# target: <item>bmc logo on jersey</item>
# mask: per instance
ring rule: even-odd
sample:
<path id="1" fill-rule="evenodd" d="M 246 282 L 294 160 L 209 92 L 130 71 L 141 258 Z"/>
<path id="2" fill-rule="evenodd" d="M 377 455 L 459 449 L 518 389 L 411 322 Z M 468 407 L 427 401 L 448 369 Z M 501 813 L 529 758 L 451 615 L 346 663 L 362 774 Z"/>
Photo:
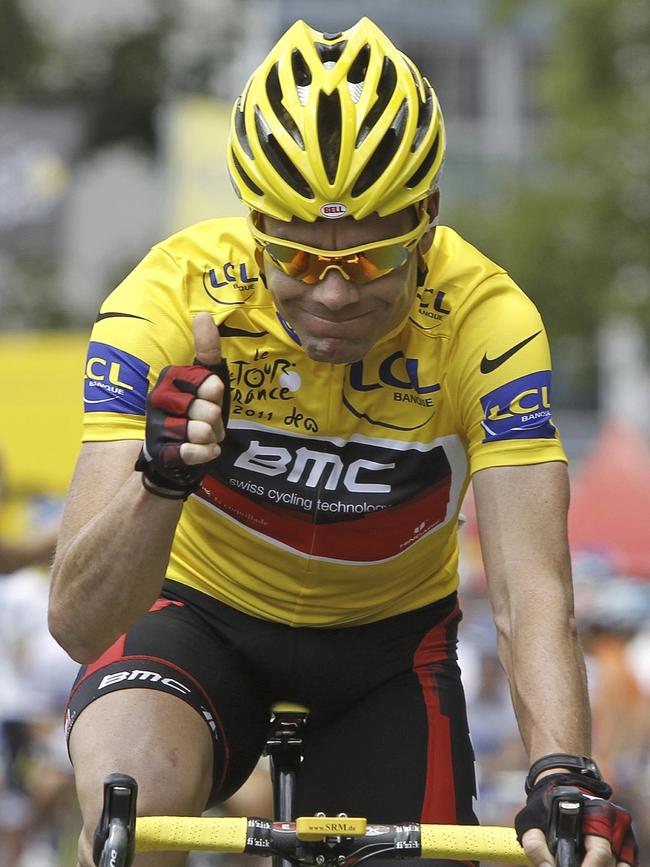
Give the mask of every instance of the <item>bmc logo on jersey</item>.
<path id="1" fill-rule="evenodd" d="M 483 426 L 486 432 L 483 442 L 511 439 L 534 438 L 551 438 L 556 436 L 556 429 L 551 420 L 552 415 L 550 407 L 551 371 L 540 371 L 519 378 L 499 387 L 480 399 L 484 412 Z"/>
<path id="2" fill-rule="evenodd" d="M 396 465 L 394 461 L 377 461 L 359 458 L 346 464 L 338 454 L 302 446 L 292 450 L 279 445 L 264 445 L 258 440 L 253 439 L 246 450 L 235 459 L 234 466 L 251 473 L 269 477 L 284 476 L 287 482 L 300 485 L 307 489 L 321 489 L 325 491 L 334 491 L 338 488 L 354 493 L 377 494 L 389 494 L 392 486 L 387 484 L 389 473 Z M 376 478 L 384 478 L 384 482 L 373 481 Z"/>
<path id="3" fill-rule="evenodd" d="M 123 350 L 118 349 L 110 345 L 92 341 L 89 346 L 86 363 L 84 389 L 84 406 L 86 412 L 111 412 L 127 414 L 144 415 L 148 388 L 148 379 L 149 365 L 140 359 Z"/>
<path id="4" fill-rule="evenodd" d="M 373 562 L 397 556 L 454 516 L 467 464 L 459 442 L 454 436 L 425 443 L 384 440 L 355 435 L 353 439 L 295 436 L 259 425 L 230 420 L 221 455 L 203 481 L 197 495 L 223 514 L 255 531 L 269 541 L 306 557 L 348 562 Z"/>
<path id="5" fill-rule="evenodd" d="M 303 513 L 338 515 L 339 520 L 374 511 L 416 497 L 429 487 L 434 487 L 449 476 L 449 464 L 442 448 L 424 448 L 367 439 L 344 441 L 314 437 L 305 439 L 231 420 L 227 436 L 222 445 L 223 451 L 211 474 L 227 487 L 253 499 Z"/>

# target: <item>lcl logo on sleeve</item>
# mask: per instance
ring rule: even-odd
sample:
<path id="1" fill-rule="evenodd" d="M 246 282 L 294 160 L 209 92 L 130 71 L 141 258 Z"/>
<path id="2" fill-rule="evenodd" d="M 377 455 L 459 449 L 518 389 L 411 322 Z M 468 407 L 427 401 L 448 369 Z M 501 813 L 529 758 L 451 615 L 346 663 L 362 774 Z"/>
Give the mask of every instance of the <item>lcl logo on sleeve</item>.
<path id="1" fill-rule="evenodd" d="M 552 416 L 550 405 L 551 371 L 547 370 L 525 375 L 501 386 L 481 398 L 484 416 L 482 423 L 486 433 L 484 442 L 510 439 L 533 438 L 551 438 L 556 436 L 556 429 L 551 420 Z"/>
<path id="2" fill-rule="evenodd" d="M 123 350 L 118 349 L 110 345 L 93 341 L 89 345 L 85 371 L 84 390 L 84 406 L 86 412 L 111 412 L 140 415 L 145 415 L 149 365 L 140 359 Z"/>

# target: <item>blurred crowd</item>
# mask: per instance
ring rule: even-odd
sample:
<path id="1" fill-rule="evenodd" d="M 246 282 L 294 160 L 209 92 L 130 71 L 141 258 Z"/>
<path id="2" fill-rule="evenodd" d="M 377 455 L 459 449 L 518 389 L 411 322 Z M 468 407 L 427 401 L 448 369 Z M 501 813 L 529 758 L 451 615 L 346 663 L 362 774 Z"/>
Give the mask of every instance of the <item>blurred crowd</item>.
<path id="1" fill-rule="evenodd" d="M 39 500 L 30 508 L 34 530 L 11 542 L 0 537 L 0 657 L 4 662 L 0 688 L 0 861 L 3 867 L 70 867 L 75 861 L 76 839 L 80 824 L 63 734 L 63 707 L 77 667 L 50 637 L 47 629 L 48 563 L 54 547 L 59 504 Z M 594 720 L 594 752 L 618 799 L 633 812 L 642 850 L 650 850 L 650 823 L 645 805 L 650 795 L 650 580 L 612 576 L 598 556 L 578 556 L 574 560 L 577 616 L 586 653 Z M 520 741 L 504 675 L 496 655 L 496 640 L 474 537 L 468 536 L 464 549 L 461 593 L 464 612 L 459 655 L 466 689 L 474 747 L 476 752 L 479 790 L 478 809 L 482 823 L 510 825 L 522 801 L 522 782 L 528 763 Z M 251 781 L 226 807 L 231 815 L 270 815 L 268 770 L 262 762 Z M 217 855 L 192 855 L 192 867 L 205 867 L 222 863 Z"/>
<path id="2" fill-rule="evenodd" d="M 29 506 L 30 528 L 18 538 L 0 536 L 0 658 L 3 663 L 0 681 L 0 863 L 5 867 L 49 867 L 74 863 L 73 850 L 69 850 L 69 857 L 63 855 L 62 846 L 67 830 L 77 823 L 75 803 L 66 751 L 62 736 L 62 709 L 76 666 L 50 637 L 47 628 L 48 566 L 53 555 L 57 536 L 59 504 L 39 499 Z M 0 509 L 5 496 L 4 473 L 0 463 Z"/>
<path id="3" fill-rule="evenodd" d="M 650 852 L 650 820 L 647 808 L 650 796 L 650 581 L 613 576 L 597 569 L 597 564 L 589 562 L 586 573 L 581 558 L 574 559 L 577 620 L 586 659 L 593 718 L 593 752 L 604 775 L 614 788 L 614 800 L 628 809 L 633 815 L 641 852 Z M 522 801 L 522 782 L 528 763 L 518 732 L 506 681 L 495 651 L 496 640 L 486 597 L 480 586 L 466 588 L 462 595 L 465 623 L 461 636 L 460 656 L 468 702 L 472 738 L 477 759 L 480 821 L 484 824 L 511 825 Z"/>

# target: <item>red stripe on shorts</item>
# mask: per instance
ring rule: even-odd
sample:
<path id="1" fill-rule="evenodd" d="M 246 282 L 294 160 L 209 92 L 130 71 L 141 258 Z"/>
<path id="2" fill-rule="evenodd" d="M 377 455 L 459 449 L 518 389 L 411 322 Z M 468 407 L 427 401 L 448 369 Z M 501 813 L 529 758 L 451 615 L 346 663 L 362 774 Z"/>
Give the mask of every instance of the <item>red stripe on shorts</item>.
<path id="1" fill-rule="evenodd" d="M 92 663 L 88 664 L 84 676 L 84 680 L 89 676 L 99 669 L 107 665 L 118 661 L 124 657 L 124 651 L 126 639 L 126 633 L 120 636 L 99 658 Z M 149 609 L 151 613 L 165 608 L 171 605 L 183 606 L 185 603 L 169 600 L 163 597 L 159 597 Z"/>
<path id="2" fill-rule="evenodd" d="M 92 674 L 99 669 L 114 662 L 118 661 L 123 658 L 126 639 L 126 634 L 123 634 L 96 660 L 92 663 L 88 664 L 84 673 L 84 679 Z"/>
<path id="3" fill-rule="evenodd" d="M 420 821 L 427 823 L 455 824 L 457 820 L 455 786 L 453 769 L 450 719 L 441 713 L 438 677 L 442 669 L 441 663 L 449 657 L 450 650 L 445 630 L 449 622 L 458 616 L 457 605 L 449 615 L 426 634 L 414 654 L 413 668 L 419 680 L 427 712 L 428 734 L 425 790 Z"/>

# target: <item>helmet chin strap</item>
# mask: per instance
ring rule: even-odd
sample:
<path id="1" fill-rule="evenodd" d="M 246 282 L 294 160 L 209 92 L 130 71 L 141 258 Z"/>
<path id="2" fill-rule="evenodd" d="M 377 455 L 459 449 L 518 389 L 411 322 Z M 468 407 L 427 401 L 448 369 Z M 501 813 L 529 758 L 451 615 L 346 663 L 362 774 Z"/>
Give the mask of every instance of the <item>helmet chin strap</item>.
<path id="1" fill-rule="evenodd" d="M 417 283 L 418 290 L 423 287 L 429 272 L 429 269 L 419 243 L 417 249 L 418 256 Z M 439 216 L 437 213 L 435 216 L 430 218 L 427 229 L 428 232 L 437 227 L 439 221 Z"/>
<path id="2" fill-rule="evenodd" d="M 427 278 L 429 270 L 424 257 L 419 247 L 417 253 L 418 258 L 416 275 L 417 289 L 423 288 Z"/>

